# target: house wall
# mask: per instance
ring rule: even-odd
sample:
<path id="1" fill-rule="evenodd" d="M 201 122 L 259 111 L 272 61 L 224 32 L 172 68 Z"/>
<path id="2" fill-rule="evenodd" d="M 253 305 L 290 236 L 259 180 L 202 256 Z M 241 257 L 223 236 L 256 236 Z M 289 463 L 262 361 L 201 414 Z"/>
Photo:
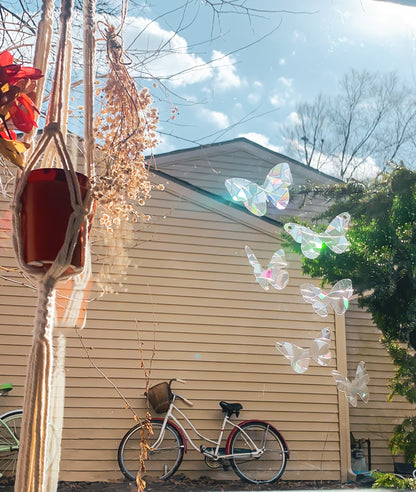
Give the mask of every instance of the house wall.
<path id="1" fill-rule="evenodd" d="M 351 431 L 356 439 L 370 439 L 371 446 L 372 464 L 372 469 L 379 469 L 384 472 L 393 471 L 393 458 L 388 448 L 388 443 L 395 425 L 399 424 L 405 417 L 414 415 L 414 407 L 406 402 L 404 398 L 397 396 L 391 401 L 387 401 L 389 391 L 387 387 L 388 381 L 394 372 L 394 366 L 386 350 L 379 341 L 381 333 L 374 325 L 369 314 L 358 308 L 357 303 L 353 301 L 347 313 L 346 323 L 348 371 L 350 378 L 354 377 L 357 365 L 361 360 L 365 361 L 370 380 L 369 387 L 370 398 L 366 405 L 360 400 L 356 408 L 350 407 L 350 421 Z M 367 453 L 367 445 L 363 444 L 364 449 Z M 397 462 L 403 460 L 396 457 Z"/>
<path id="2" fill-rule="evenodd" d="M 261 185 L 272 168 L 278 163 L 287 162 L 290 167 L 294 187 L 308 183 L 331 184 L 339 183 L 339 180 L 320 172 L 297 161 L 262 147 L 244 138 L 240 138 L 230 141 L 221 143 L 221 145 L 210 145 L 196 149 L 186 149 L 159 155 L 156 160 L 155 168 L 175 178 L 180 179 L 203 190 L 211 193 L 229 202 L 233 202 L 224 184 L 225 180 L 229 178 L 244 178 Z M 267 209 L 266 216 L 280 222 L 285 218 L 295 215 L 305 217 L 317 214 L 326 210 L 326 203 L 320 198 L 309 198 L 303 204 L 301 197 L 292 196 L 288 205 L 283 211 L 269 205 Z"/>
<path id="3" fill-rule="evenodd" d="M 281 431 L 289 445 L 292 455 L 283 479 L 311 479 L 336 480 L 340 478 L 339 396 L 330 373 L 337 365 L 334 322 L 332 314 L 326 319 L 318 318 L 300 296 L 298 287 L 303 281 L 298 258 L 289 256 L 289 285 L 282 291 L 264 291 L 255 281 L 244 250 L 247 243 L 265 266 L 278 247 L 276 226 L 171 183 L 165 192 L 155 192 L 146 211 L 152 215 L 152 223 L 139 231 L 129 251 L 131 261 L 124 284 L 128 291 L 107 295 L 89 304 L 87 324 L 83 331 L 63 330 L 67 338 L 65 411 L 61 480 L 109 480 L 122 479 L 117 463 L 117 447 L 124 433 L 135 423 L 123 400 L 102 373 L 111 380 L 141 416 L 144 411 L 144 376 L 141 359 L 149 366 L 154 346 L 151 376 L 153 383 L 175 377 L 186 379 L 187 384 L 177 389 L 196 404 L 185 411 L 200 430 L 209 437 L 214 436 L 222 415 L 218 404 L 220 400 L 243 403 L 242 419 L 261 418 L 269 421 Z M 0 278 L 0 374 L 3 382 L 10 381 L 16 386 L 10 396 L 1 400 L 3 411 L 22 406 L 23 389 L 36 301 L 34 290 L 4 279 L 23 280 L 10 271 Z M 288 362 L 274 347 L 275 341 L 291 341 L 304 347 L 328 325 L 333 331 L 331 346 L 333 358 L 329 367 L 318 366 L 313 361 L 308 372 L 302 375 L 292 372 Z M 236 479 L 232 472 L 218 472 L 207 469 L 198 452 L 189 451 L 180 469 L 189 476 Z M 15 266 L 9 240 L 1 235 L 0 250 L 1 265 Z M 94 245 L 94 264 L 98 263 L 100 249 Z M 3 200 L 0 207 L 4 213 L 8 205 Z M 143 344 L 143 354 L 139 349 L 139 337 Z"/>

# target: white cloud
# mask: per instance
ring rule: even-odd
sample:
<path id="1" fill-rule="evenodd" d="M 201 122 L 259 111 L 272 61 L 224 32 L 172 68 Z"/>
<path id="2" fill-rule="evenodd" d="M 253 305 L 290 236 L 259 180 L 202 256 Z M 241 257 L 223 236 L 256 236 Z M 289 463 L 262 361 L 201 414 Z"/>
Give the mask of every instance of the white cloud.
<path id="1" fill-rule="evenodd" d="M 300 124 L 301 122 L 301 120 L 299 114 L 295 111 L 293 112 L 291 112 L 286 119 L 288 123 L 293 124 Z"/>
<path id="2" fill-rule="evenodd" d="M 261 94 L 253 92 L 247 95 L 247 99 L 249 103 L 254 105 L 259 103 L 261 99 Z"/>
<path id="3" fill-rule="evenodd" d="M 346 172 L 345 178 L 349 178 L 352 177 L 360 181 L 364 181 L 374 179 L 380 171 L 380 168 L 376 164 L 374 160 L 370 157 L 365 160 L 358 168 L 351 172 Z M 320 171 L 325 173 L 336 177 L 340 177 L 339 166 L 339 162 L 330 158 L 327 158 L 326 162 L 320 167 Z"/>
<path id="4" fill-rule="evenodd" d="M 255 81 L 253 84 L 253 90 L 247 94 L 247 101 L 251 104 L 257 104 L 260 102 L 262 93 L 263 85 L 260 81 Z"/>
<path id="5" fill-rule="evenodd" d="M 352 177 L 361 181 L 374 179 L 379 173 L 380 169 L 373 158 L 369 157 L 363 162 L 359 159 L 353 159 L 351 164 L 344 177 L 344 179 Z M 332 176 L 340 178 L 340 160 L 323 153 L 316 151 L 312 160 L 311 167 L 318 169 L 322 172 Z M 297 140 L 288 140 L 287 143 L 293 150 L 293 155 L 296 155 L 300 151 L 301 155 L 304 143 Z M 357 169 L 353 170 L 354 166 L 357 166 Z M 312 147 L 308 150 L 311 151 Z"/>
<path id="6" fill-rule="evenodd" d="M 235 63 L 235 59 L 229 55 L 224 55 L 221 51 L 214 50 L 212 57 L 212 67 L 215 69 L 214 82 L 217 89 L 224 90 L 241 87 L 242 83 L 241 79 L 236 72 Z"/>
<path id="7" fill-rule="evenodd" d="M 211 123 L 218 128 L 221 129 L 227 128 L 230 124 L 229 119 L 227 115 L 221 112 L 210 110 L 206 108 L 202 108 L 199 112 L 200 117 L 207 122 Z"/>
<path id="8" fill-rule="evenodd" d="M 249 133 L 239 134 L 238 137 L 243 137 L 248 139 L 260 145 L 276 152 L 282 153 L 283 152 L 283 148 L 279 146 L 274 145 L 270 143 L 269 137 L 265 136 L 265 135 L 254 132 L 247 132 Z"/>
<path id="9" fill-rule="evenodd" d="M 279 63 L 280 66 L 282 66 L 286 65 L 286 59 L 284 58 L 280 58 L 278 63 Z"/>
<path id="10" fill-rule="evenodd" d="M 279 94 L 273 94 L 270 98 L 270 103 L 274 106 L 283 106 L 285 103 L 285 99 Z"/>
<path id="11" fill-rule="evenodd" d="M 294 80 L 283 76 L 278 78 L 278 82 L 281 87 L 276 90 L 270 97 L 270 101 L 271 105 L 279 107 L 285 106 L 289 102 L 294 100 L 294 93 L 293 84 Z"/>
<path id="12" fill-rule="evenodd" d="M 278 80 L 280 83 L 287 87 L 292 87 L 293 83 L 293 79 L 291 79 L 281 76 Z"/>
<path id="13" fill-rule="evenodd" d="M 126 22 L 124 33 L 124 44 L 129 53 L 133 53 L 133 64 L 134 76 L 141 76 L 146 77 L 151 76 L 165 80 L 169 80 L 173 86 L 183 86 L 205 81 L 211 79 L 214 74 L 213 67 L 200 57 L 190 52 L 185 38 L 172 31 L 165 30 L 156 22 L 144 17 L 129 17 Z"/>

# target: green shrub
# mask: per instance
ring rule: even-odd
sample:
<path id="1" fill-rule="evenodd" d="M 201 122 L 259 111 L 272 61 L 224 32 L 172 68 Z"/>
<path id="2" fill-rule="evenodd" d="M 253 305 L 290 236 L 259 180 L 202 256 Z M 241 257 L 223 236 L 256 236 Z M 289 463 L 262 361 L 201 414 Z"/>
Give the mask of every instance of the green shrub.
<path id="1" fill-rule="evenodd" d="M 383 473 L 374 471 L 376 472 L 372 472 L 372 475 L 375 480 L 374 485 L 373 483 L 372 488 L 392 488 L 402 490 L 416 490 L 416 479 L 412 478 L 402 478 L 392 473 Z"/>

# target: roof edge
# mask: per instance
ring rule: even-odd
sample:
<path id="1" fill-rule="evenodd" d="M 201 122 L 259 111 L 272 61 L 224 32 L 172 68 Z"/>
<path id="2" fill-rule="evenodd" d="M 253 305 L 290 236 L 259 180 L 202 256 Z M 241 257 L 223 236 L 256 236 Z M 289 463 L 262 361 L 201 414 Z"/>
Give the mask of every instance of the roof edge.
<path id="1" fill-rule="evenodd" d="M 323 177 L 332 179 L 337 182 L 342 182 L 342 180 L 340 179 L 325 173 L 317 169 L 307 165 L 295 159 L 285 155 L 263 146 L 245 137 L 236 137 L 236 138 L 224 141 L 211 143 L 212 144 L 203 144 L 192 147 L 188 147 L 183 149 L 178 149 L 171 151 L 150 156 L 146 156 L 146 159 L 156 159 L 160 157 L 166 157 L 182 153 L 186 153 L 198 150 L 201 150 L 213 148 L 228 144 L 242 142 L 251 145 L 260 150 L 285 161 L 300 166 L 309 171 Z"/>

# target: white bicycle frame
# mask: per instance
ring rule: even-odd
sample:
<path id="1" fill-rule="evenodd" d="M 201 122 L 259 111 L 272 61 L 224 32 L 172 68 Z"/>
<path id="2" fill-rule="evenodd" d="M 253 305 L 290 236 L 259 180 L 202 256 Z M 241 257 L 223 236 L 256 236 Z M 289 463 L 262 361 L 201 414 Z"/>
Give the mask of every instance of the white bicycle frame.
<path id="1" fill-rule="evenodd" d="M 267 432 L 265 436 L 265 440 L 262 444 L 262 448 L 258 448 L 247 433 L 239 425 L 232 422 L 226 413 L 223 420 L 218 440 L 215 441 L 204 436 L 197 430 L 190 420 L 174 403 L 177 397 L 192 407 L 192 402 L 178 395 L 174 394 L 168 410 L 165 416 L 159 436 L 151 448 L 156 449 L 162 442 L 167 423 L 170 419 L 181 430 L 188 441 L 195 450 L 215 460 L 221 459 L 240 458 L 256 458 L 264 454 L 267 435 Z M 220 447 L 227 423 L 234 428 L 238 427 L 243 434 L 247 444 L 254 450 L 249 452 L 242 452 L 230 454 L 220 454 Z M 205 441 L 215 445 L 214 452 L 207 451 L 204 446 L 198 447 L 193 441 L 186 430 L 178 419 L 172 414 L 175 409 L 198 436 Z"/>

